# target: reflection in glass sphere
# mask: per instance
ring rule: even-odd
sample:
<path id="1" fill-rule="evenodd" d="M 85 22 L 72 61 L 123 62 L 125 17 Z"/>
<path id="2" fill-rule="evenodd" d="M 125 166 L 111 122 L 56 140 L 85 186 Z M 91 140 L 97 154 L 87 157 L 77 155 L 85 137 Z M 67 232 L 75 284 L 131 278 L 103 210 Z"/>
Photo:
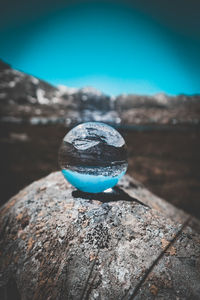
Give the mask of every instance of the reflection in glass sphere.
<path id="1" fill-rule="evenodd" d="M 77 126 L 67 133 L 62 142 L 59 152 L 59 164 L 65 178 L 74 186 L 81 191 L 93 193 L 98 193 L 103 191 L 116 185 L 120 178 L 125 174 L 128 165 L 127 160 L 127 151 L 125 142 L 120 133 L 110 126 L 103 123 L 95 122 L 87 122 Z"/>

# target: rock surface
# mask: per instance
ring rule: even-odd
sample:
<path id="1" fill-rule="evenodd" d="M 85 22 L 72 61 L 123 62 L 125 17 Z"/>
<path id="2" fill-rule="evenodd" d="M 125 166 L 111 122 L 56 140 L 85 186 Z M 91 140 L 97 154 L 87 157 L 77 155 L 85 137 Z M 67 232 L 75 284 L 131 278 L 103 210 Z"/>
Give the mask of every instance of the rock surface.
<path id="1" fill-rule="evenodd" d="M 1 270 L 0 281 L 2 299 L 8 299 L 13 286 L 18 299 L 23 300 L 97 299 L 200 299 L 200 223 L 178 209 L 146 190 L 144 186 L 126 175 L 118 187 L 114 189 L 113 193 L 87 194 L 77 191 L 65 181 L 60 172 L 56 172 L 32 184 L 24 189 L 0 209 L 0 223 L 1 239 L 0 250 L 1 254 L 0 263 Z"/>

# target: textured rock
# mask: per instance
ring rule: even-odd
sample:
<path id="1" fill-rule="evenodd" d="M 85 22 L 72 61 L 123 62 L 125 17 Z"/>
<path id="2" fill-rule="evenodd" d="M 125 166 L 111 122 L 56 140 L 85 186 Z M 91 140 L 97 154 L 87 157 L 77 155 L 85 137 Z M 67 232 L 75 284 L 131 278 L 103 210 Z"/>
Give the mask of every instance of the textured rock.
<path id="1" fill-rule="evenodd" d="M 2 296 L 8 294 L 13 285 L 21 300 L 36 299 L 123 299 L 200 299 L 200 226 L 199 222 L 146 190 L 140 183 L 125 176 L 113 193 L 89 194 L 76 191 L 65 181 L 60 172 L 56 172 L 28 186 L 1 208 L 0 217 L 1 242 L 0 247 L 1 255 L 0 264 L 1 268 L 0 283 Z"/>

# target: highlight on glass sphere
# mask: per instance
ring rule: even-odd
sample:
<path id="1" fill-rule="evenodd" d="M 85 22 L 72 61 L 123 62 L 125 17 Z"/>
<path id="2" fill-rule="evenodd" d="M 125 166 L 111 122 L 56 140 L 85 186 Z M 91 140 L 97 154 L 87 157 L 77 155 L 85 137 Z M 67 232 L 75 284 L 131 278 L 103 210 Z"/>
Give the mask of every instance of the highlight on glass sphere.
<path id="1" fill-rule="evenodd" d="M 127 148 L 124 140 L 120 133 L 110 126 L 103 123 L 95 122 L 86 122 L 75 127 L 66 134 L 59 149 L 59 164 L 65 179 L 78 189 L 84 192 L 95 193 L 102 192 L 110 188 L 114 187 L 126 172 L 128 164 L 127 161 Z"/>

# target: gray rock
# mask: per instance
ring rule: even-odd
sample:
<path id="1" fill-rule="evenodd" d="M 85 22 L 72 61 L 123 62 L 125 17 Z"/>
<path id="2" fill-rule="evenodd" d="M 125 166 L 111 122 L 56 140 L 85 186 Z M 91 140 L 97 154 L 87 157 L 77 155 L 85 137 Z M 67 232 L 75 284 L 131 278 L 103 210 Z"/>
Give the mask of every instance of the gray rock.
<path id="1" fill-rule="evenodd" d="M 0 209 L 0 229 L 1 237 L 0 250 L 1 254 L 0 263 L 1 268 L 0 279 L 1 292 L 8 295 L 13 286 L 20 299 L 24 300 L 35 299 L 39 300 L 62 299 L 186 299 L 200 299 L 200 223 L 193 218 L 146 190 L 144 186 L 126 175 L 112 194 L 87 194 L 79 192 L 66 182 L 59 171 L 33 183 L 24 189 Z"/>

